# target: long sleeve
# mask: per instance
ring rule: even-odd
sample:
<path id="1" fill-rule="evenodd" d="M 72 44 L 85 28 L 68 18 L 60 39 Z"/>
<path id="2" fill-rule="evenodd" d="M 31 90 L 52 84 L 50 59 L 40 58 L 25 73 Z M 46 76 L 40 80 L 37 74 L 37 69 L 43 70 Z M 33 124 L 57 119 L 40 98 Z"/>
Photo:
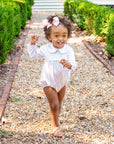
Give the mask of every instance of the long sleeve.
<path id="1" fill-rule="evenodd" d="M 38 50 L 36 45 L 32 45 L 28 44 L 27 50 L 28 48 L 29 57 L 32 59 L 36 59 L 44 57 L 43 51 L 40 47 Z"/>

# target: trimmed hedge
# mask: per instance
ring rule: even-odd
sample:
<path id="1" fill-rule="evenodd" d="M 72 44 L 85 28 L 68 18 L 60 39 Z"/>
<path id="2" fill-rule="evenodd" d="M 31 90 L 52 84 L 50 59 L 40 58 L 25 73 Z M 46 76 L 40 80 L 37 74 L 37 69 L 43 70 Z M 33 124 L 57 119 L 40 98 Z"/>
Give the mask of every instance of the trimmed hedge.
<path id="1" fill-rule="evenodd" d="M 114 55 L 114 9 L 110 9 L 109 7 L 104 6 L 100 6 L 96 4 L 93 4 L 93 3 L 86 0 L 65 0 L 64 5 L 64 14 L 66 15 L 70 18 L 75 22 L 77 23 L 78 27 L 80 27 L 82 30 L 85 29 L 88 31 L 86 32 L 93 33 L 95 35 L 101 36 L 106 42 L 107 44 L 106 50 L 112 55 Z"/>
<path id="2" fill-rule="evenodd" d="M 106 50 L 111 54 L 114 55 L 114 14 L 111 14 L 110 16 L 108 28 L 107 33 L 106 40 L 107 46 Z"/>
<path id="3" fill-rule="evenodd" d="M 10 51 L 11 51 L 13 44 L 12 46 L 14 39 L 14 18 L 13 20 L 14 15 L 13 11 L 13 7 L 10 6 L 12 5 L 6 5 L 8 6 L 2 5 L 0 5 L 0 20 L 1 18 L 0 27 L 0 63 L 3 63 L 5 60 L 7 56 L 7 52 Z"/>
<path id="4" fill-rule="evenodd" d="M 21 28 L 24 28 L 26 24 L 26 21 L 31 18 L 32 13 L 32 9 L 31 8 L 34 3 L 34 0 L 2 0 L 0 3 L 0 64 L 1 64 L 7 59 L 7 55 L 9 51 L 12 51 L 13 43 L 15 38 L 19 35 Z"/>

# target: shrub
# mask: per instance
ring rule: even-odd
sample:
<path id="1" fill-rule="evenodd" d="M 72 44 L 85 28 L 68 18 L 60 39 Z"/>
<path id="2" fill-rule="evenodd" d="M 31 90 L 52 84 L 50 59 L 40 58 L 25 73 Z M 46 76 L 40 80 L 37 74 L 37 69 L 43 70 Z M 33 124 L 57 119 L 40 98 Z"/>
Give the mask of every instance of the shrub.
<path id="1" fill-rule="evenodd" d="M 32 14 L 31 6 L 33 5 L 34 1 L 32 0 L 3 0 L 1 1 L 0 2 L 0 64 L 1 64 L 6 60 L 8 52 L 12 50 L 13 44 L 14 39 L 19 35 L 20 31 L 20 29 L 25 27 L 27 19 L 31 19 L 30 18 Z"/>
<path id="2" fill-rule="evenodd" d="M 72 12 L 70 0 L 65 0 L 64 5 L 64 14 L 68 16 L 70 18 L 72 18 Z"/>
<path id="3" fill-rule="evenodd" d="M 15 2 L 18 6 L 19 4 L 20 9 L 21 19 L 21 27 L 24 28 L 26 24 L 26 21 L 31 18 L 32 14 L 32 8 L 31 8 L 34 3 L 34 0 L 13 0 L 13 2 Z"/>
<path id="4" fill-rule="evenodd" d="M 19 4 L 20 9 L 21 21 L 21 27 L 24 28 L 26 24 L 27 18 L 27 3 L 23 0 L 24 1 L 18 0 L 13 0 L 13 2 L 15 2 L 18 6 Z"/>
<path id="5" fill-rule="evenodd" d="M 85 19 L 82 13 L 83 12 L 80 12 L 78 8 L 79 8 L 80 2 L 76 1 L 73 3 L 75 3 L 74 6 L 73 10 L 74 9 L 73 15 L 73 19 L 72 17 L 73 21 L 75 21 L 77 23 L 78 27 L 80 27 L 83 31 L 85 28 Z"/>
<path id="6" fill-rule="evenodd" d="M 30 7 L 34 4 L 34 0 L 26 0 L 27 6 L 27 19 L 30 19 L 32 15 L 32 7 Z"/>
<path id="7" fill-rule="evenodd" d="M 16 5 L 16 3 L 11 3 L 12 8 L 13 6 L 14 19 L 13 17 L 14 27 L 14 35 L 15 37 L 19 36 L 20 31 L 21 27 L 21 20 L 20 9 L 19 5 Z"/>
<path id="8" fill-rule="evenodd" d="M 76 22 L 78 26 L 82 29 L 86 29 L 89 33 L 93 33 L 93 34 L 101 36 L 105 41 L 106 39 L 107 46 L 106 50 L 111 54 L 114 55 L 114 18 L 112 18 L 114 14 L 114 9 L 110 9 L 109 7 L 104 6 L 100 6 L 96 4 L 94 4 L 86 0 L 66 0 L 64 3 L 64 14 L 71 18 L 74 22 Z"/>
<path id="9" fill-rule="evenodd" d="M 106 50 L 112 55 L 114 55 L 114 14 L 110 14 L 110 18 L 109 22 L 108 29 L 106 37 L 106 41 L 107 45 Z"/>
<path id="10" fill-rule="evenodd" d="M 85 28 L 85 20 L 83 16 L 81 15 L 83 14 L 73 14 L 73 21 L 77 23 L 78 27 L 80 27 L 83 31 Z"/>
<path id="11" fill-rule="evenodd" d="M 14 40 L 14 25 L 13 21 L 14 23 L 13 18 L 14 17 L 13 8 L 12 9 L 11 5 L 7 5 L 3 6 L 5 5 L 0 5 L 0 20 L 1 18 L 0 27 L 0 63 L 3 63 L 5 60 L 7 56 L 7 52 L 10 51 L 11 51 L 13 44 L 12 44 Z"/>
<path id="12" fill-rule="evenodd" d="M 7 42 L 6 44 L 7 38 L 5 34 L 7 33 L 7 29 L 6 20 L 4 19 L 6 11 L 5 12 L 4 8 L 2 4 L 0 4 L 0 20 L 1 18 L 0 26 L 0 63 L 4 62 L 5 58 L 6 60 L 7 55 L 6 51 L 7 53 L 7 44 L 6 46 Z"/>
<path id="13" fill-rule="evenodd" d="M 94 24 L 95 34 L 96 34 L 104 38 L 105 39 L 108 27 L 109 20 L 110 14 L 111 11 L 109 7 L 103 6 L 98 9 L 99 13 L 98 11 L 97 16 L 95 20 L 95 26 Z"/>

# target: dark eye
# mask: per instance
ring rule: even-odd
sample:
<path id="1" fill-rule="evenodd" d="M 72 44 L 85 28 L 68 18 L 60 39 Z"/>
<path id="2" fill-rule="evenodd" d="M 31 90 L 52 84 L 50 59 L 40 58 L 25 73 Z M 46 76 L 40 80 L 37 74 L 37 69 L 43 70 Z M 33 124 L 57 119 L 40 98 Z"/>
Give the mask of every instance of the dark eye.
<path id="1" fill-rule="evenodd" d="M 55 35 L 55 37 L 58 37 L 58 35 Z"/>
<path id="2" fill-rule="evenodd" d="M 66 35 L 63 35 L 63 37 L 66 37 Z"/>

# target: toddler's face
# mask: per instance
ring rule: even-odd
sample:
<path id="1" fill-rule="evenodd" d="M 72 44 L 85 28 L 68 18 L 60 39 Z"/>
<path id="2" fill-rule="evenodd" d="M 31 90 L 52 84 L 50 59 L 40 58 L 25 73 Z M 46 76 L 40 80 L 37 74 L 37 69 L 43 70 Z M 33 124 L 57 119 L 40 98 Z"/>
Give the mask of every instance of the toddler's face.
<path id="1" fill-rule="evenodd" d="M 49 39 L 53 44 L 54 47 L 60 49 L 58 48 L 62 48 L 64 45 L 64 43 L 65 45 L 68 39 L 68 30 L 65 26 L 61 25 L 56 26 L 52 25 L 51 29 L 51 33 L 50 34 Z"/>

